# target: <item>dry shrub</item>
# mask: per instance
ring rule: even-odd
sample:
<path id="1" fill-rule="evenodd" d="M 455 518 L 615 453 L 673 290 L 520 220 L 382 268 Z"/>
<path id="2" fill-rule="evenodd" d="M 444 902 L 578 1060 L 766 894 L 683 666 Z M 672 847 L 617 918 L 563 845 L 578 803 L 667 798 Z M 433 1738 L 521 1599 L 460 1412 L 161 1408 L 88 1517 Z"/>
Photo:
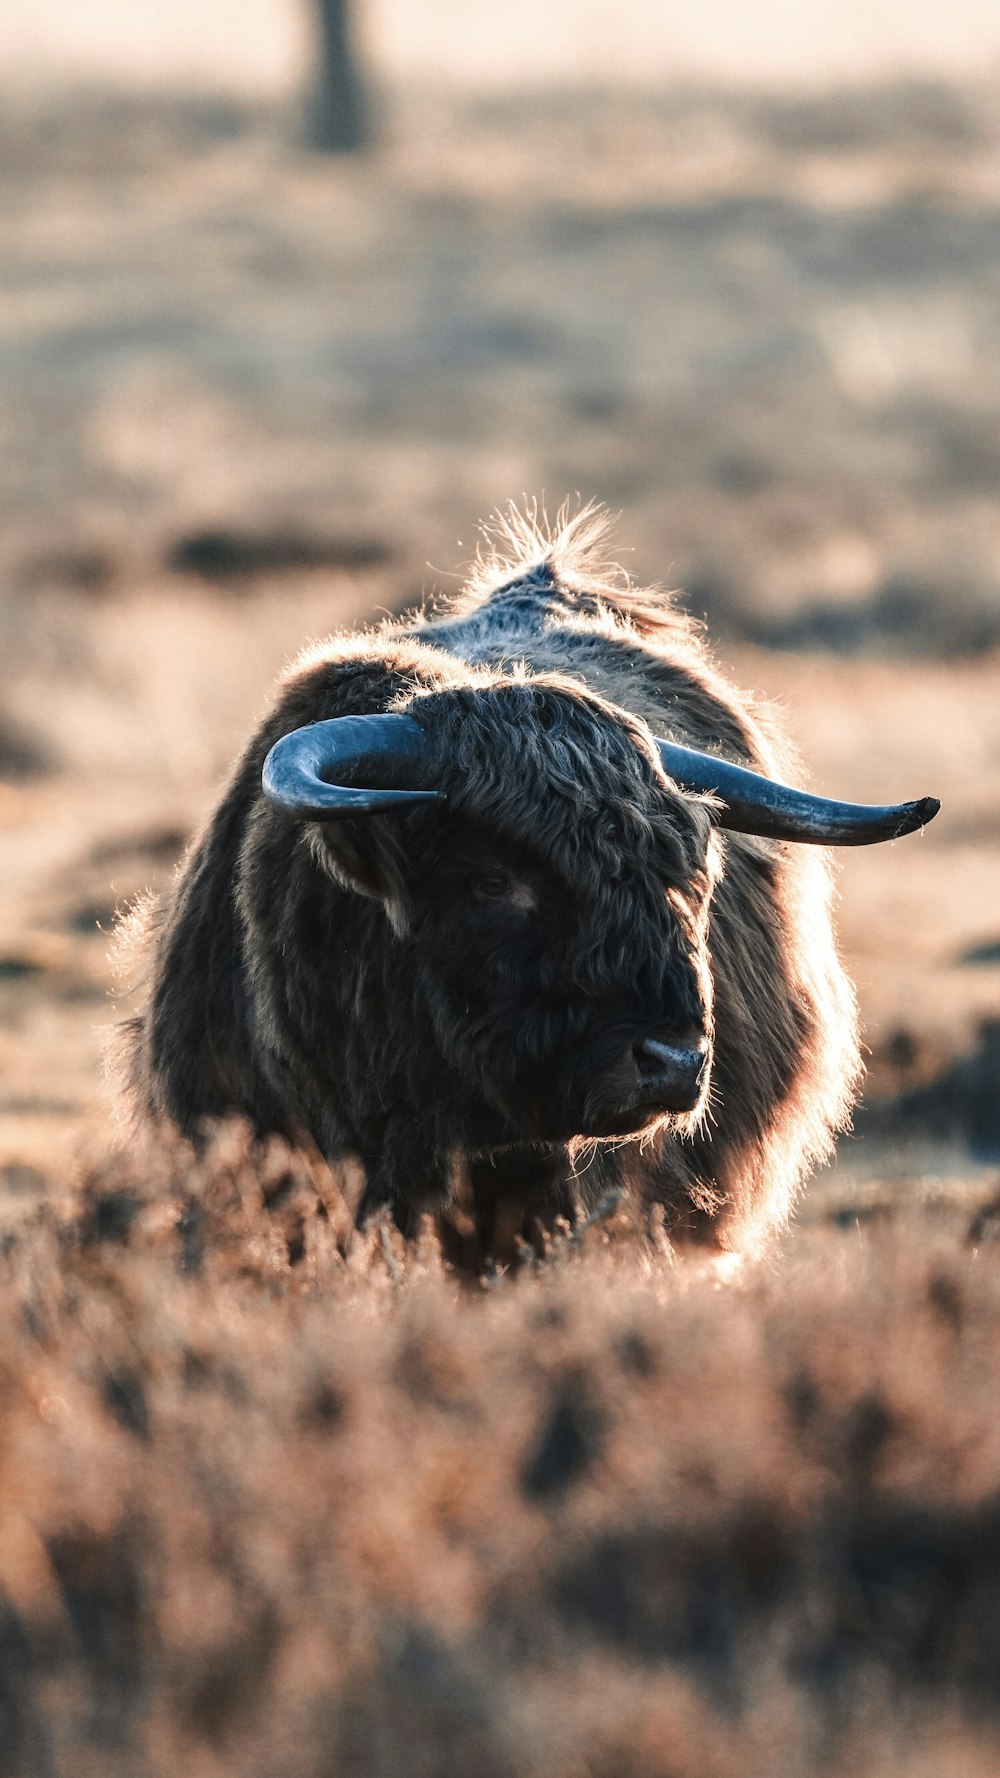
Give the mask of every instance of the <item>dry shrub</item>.
<path id="1" fill-rule="evenodd" d="M 412 1251 L 381 1235 L 351 1236 L 350 1183 L 274 1146 L 257 1155 L 241 1132 L 227 1129 L 200 1163 L 182 1151 L 125 1152 L 7 1234 L 0 1259 L 0 1773 L 115 1777 L 187 1774 L 589 1778 L 759 1778 L 1000 1772 L 1000 1347 L 1000 1248 L 916 1225 L 862 1238 L 828 1233 L 724 1285 L 703 1266 L 671 1265 L 617 1214 L 516 1276 L 463 1284 L 446 1269 L 430 1230 Z"/>

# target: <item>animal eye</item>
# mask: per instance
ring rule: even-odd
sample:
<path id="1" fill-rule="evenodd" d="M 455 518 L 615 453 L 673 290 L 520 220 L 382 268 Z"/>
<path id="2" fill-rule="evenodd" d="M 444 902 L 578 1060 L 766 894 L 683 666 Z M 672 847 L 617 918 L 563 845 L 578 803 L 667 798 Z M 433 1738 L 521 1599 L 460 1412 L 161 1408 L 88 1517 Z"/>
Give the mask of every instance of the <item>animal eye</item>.
<path id="1" fill-rule="evenodd" d="M 476 893 L 486 899 L 497 899 L 502 897 L 510 891 L 510 880 L 500 873 L 491 873 L 475 878 L 473 887 Z"/>

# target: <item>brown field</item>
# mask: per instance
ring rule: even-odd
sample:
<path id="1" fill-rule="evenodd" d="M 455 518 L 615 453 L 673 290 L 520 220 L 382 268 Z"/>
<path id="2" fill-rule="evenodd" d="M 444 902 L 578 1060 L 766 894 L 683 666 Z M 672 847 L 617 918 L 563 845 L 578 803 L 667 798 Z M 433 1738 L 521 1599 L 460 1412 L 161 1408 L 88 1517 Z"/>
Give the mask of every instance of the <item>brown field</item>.
<path id="1" fill-rule="evenodd" d="M 328 166 L 297 153 L 291 115 L 242 102 L 90 95 L 8 103 L 0 126 L 0 438 L 5 466 L 0 556 L 0 1269 L 0 1778 L 516 1774 L 520 1778 L 904 1778 L 1000 1774 L 1000 1258 L 1000 129 L 988 90 L 927 85 L 825 95 L 554 93 L 525 100 L 392 94 L 387 141 L 365 164 Z M 944 812 L 923 836 L 842 860 L 840 924 L 872 1051 L 868 1099 L 835 1167 L 813 1183 L 781 1251 L 726 1279 L 645 1245 L 622 1205 L 518 1275 L 461 1284 L 443 1271 L 432 1233 L 409 1255 L 386 1235 L 352 1236 L 341 1182 L 277 1151 L 260 1163 L 230 1131 L 208 1163 L 113 1144 L 101 1049 L 116 1018 L 107 945 L 116 907 L 168 877 L 283 663 L 306 639 L 451 589 L 489 508 L 524 491 L 555 506 L 577 492 L 621 508 L 621 557 L 637 578 L 684 586 L 734 677 L 782 703 L 815 787 L 864 800 L 938 793 Z"/>

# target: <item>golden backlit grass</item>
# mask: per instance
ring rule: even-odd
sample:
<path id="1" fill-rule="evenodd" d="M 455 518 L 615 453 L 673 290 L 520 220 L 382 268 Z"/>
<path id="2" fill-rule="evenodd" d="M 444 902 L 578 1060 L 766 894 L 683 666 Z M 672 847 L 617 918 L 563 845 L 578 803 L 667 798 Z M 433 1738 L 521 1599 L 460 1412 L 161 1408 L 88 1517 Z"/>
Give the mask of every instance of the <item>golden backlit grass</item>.
<path id="1" fill-rule="evenodd" d="M 201 1164 L 162 1151 L 93 1164 L 78 1189 L 16 1226 L 3 1245 L 0 1362 L 4 1513 L 0 1519 L 0 1772 L 175 1774 L 524 1774 L 526 1778 L 648 1778 L 1000 1772 L 1000 1432 L 996 1420 L 1000 1259 L 985 1180 L 934 1211 L 804 1230 L 781 1258 L 723 1280 L 706 1264 L 669 1259 L 615 1211 L 581 1241 L 557 1240 L 543 1263 L 475 1285 L 443 1270 L 431 1230 L 410 1253 L 379 1232 L 356 1237 L 334 1179 L 275 1148 L 256 1158 L 233 1129 Z"/>

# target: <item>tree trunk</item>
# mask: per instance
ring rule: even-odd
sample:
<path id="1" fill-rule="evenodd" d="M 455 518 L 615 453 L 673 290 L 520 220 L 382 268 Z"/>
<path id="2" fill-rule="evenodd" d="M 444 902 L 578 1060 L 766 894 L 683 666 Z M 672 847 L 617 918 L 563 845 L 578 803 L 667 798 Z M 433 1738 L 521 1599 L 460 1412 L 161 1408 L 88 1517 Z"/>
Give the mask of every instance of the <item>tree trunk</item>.
<path id="1" fill-rule="evenodd" d="M 309 121 L 308 136 L 309 146 L 318 151 L 335 154 L 357 152 L 371 141 L 370 112 L 364 83 L 355 58 L 351 20 L 351 0 L 315 0 L 318 29 L 318 68 Z"/>

